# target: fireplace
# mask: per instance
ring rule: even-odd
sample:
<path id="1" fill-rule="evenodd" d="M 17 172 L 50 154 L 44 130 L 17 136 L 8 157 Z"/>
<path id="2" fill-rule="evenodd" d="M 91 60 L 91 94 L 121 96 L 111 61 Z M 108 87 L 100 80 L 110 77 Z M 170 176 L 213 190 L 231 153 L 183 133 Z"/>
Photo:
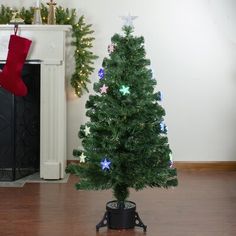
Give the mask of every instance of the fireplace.
<path id="1" fill-rule="evenodd" d="M 18 35 L 24 37 L 31 39 L 32 43 L 29 54 L 27 58 L 28 66 L 37 61 L 40 78 L 40 86 L 39 91 L 40 103 L 40 115 L 39 144 L 39 165 L 40 177 L 44 179 L 61 179 L 65 177 L 66 157 L 66 105 L 65 60 L 65 56 L 67 41 L 70 36 L 70 32 L 71 26 L 67 25 L 19 25 Z M 0 63 L 4 64 L 7 56 L 8 48 L 8 44 L 10 36 L 14 31 L 14 25 L 0 25 Z"/>
<path id="2" fill-rule="evenodd" d="M 15 96 L 2 88 L 0 88 L 0 162 L 0 181 L 13 181 L 34 173 L 39 171 L 40 155 L 40 64 L 25 64 L 22 73 L 22 78 L 28 89 L 28 95 L 24 97 Z M 1 64 L 0 63 L 0 69 L 5 65 Z"/>

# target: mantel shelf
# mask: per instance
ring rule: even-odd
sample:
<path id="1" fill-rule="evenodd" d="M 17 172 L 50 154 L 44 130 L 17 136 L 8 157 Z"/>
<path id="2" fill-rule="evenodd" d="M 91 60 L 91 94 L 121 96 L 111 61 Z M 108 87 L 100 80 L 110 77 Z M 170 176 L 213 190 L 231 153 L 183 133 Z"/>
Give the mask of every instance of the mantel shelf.
<path id="1" fill-rule="evenodd" d="M 23 30 L 38 31 L 59 31 L 57 30 L 64 31 L 69 31 L 73 28 L 72 27 L 71 25 L 32 25 L 18 24 L 19 30 Z M 0 30 L 13 30 L 14 28 L 14 24 L 10 24 L 2 25 L 0 23 Z"/>

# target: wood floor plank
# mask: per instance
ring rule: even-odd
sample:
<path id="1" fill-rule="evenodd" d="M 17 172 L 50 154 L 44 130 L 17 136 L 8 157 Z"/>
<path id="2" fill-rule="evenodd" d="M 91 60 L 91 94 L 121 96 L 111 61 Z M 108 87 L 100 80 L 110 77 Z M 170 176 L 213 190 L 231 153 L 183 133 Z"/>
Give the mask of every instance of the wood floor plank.
<path id="1" fill-rule="evenodd" d="M 146 235 L 151 236 L 236 236 L 236 172 L 232 171 L 185 171 L 181 170 L 178 174 L 179 180 L 179 187 L 167 190 L 163 189 L 152 189 L 148 188 L 139 192 L 131 191 L 130 200 L 136 202 L 137 206 L 137 210 L 144 223 L 148 226 Z M 95 235 L 99 236 L 138 236 L 145 235 L 141 229 L 137 228 L 133 230 L 109 230 L 106 228 L 100 229 L 100 233 L 96 233 L 95 226 L 100 220 L 104 214 L 106 202 L 112 200 L 112 191 L 76 191 L 73 186 L 77 179 L 72 175 L 67 184 L 47 184 L 31 183 L 27 184 L 22 188 L 0 188 L 0 236 L 91 236 Z"/>

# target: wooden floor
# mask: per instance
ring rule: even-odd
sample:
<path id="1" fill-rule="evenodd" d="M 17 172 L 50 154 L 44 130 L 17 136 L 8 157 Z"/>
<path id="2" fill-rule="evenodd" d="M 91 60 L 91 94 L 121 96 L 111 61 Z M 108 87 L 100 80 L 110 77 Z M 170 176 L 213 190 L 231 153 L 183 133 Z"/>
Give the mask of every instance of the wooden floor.
<path id="1" fill-rule="evenodd" d="M 131 191 L 130 200 L 135 201 L 137 205 L 137 210 L 144 223 L 148 226 L 146 235 L 151 236 L 236 236 L 236 172 L 192 171 L 179 171 L 179 187 L 170 190 L 156 189 L 146 189 L 139 192 Z M 115 235 L 138 236 L 145 235 L 141 229 L 127 230 L 118 231 L 105 228 L 100 229 L 99 233 L 96 233 L 95 226 L 103 216 L 105 209 L 105 203 L 113 198 L 111 191 L 76 191 L 73 186 L 76 180 L 75 177 L 70 177 L 68 184 L 27 184 L 22 188 L 0 188 L 0 236 L 91 236 L 95 235 L 99 236 L 117 236 Z"/>

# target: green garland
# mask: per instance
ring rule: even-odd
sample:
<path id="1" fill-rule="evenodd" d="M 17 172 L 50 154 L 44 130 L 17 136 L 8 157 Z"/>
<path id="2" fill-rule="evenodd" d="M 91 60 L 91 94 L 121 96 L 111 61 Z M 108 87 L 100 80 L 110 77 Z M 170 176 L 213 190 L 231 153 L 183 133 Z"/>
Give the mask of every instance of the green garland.
<path id="1" fill-rule="evenodd" d="M 59 25 L 72 25 L 73 34 L 72 32 L 73 40 L 72 45 L 75 46 L 75 51 L 74 55 L 75 63 L 75 70 L 71 78 L 71 84 L 74 89 L 77 96 L 81 97 L 85 89 L 88 93 L 87 83 L 90 82 L 89 77 L 92 73 L 94 69 L 92 65 L 97 57 L 88 49 L 92 48 L 92 41 L 95 39 L 90 35 L 94 32 L 91 28 L 92 24 L 86 24 L 84 21 L 84 16 L 81 16 L 76 22 L 76 10 L 72 9 L 64 8 L 60 6 L 56 6 L 56 23 Z M 12 18 L 13 14 L 16 10 L 9 7 L 1 5 L 0 12 L 0 24 L 8 24 Z M 24 20 L 25 24 L 32 24 L 33 17 L 34 13 L 34 9 L 32 7 L 28 9 L 22 7 L 18 12 L 16 17 L 20 17 Z M 41 4 L 41 10 L 42 20 L 45 25 L 47 22 L 48 8 L 43 4 Z"/>

